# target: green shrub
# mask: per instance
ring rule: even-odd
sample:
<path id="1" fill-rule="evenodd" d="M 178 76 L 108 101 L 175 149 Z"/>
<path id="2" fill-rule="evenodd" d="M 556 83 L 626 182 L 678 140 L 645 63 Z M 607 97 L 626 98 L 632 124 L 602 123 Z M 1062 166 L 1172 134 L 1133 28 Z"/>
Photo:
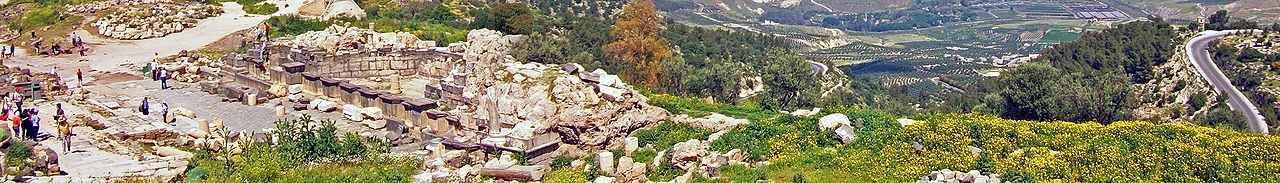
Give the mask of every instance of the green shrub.
<path id="1" fill-rule="evenodd" d="M 726 179 L 731 182 L 755 182 L 758 180 L 767 180 L 765 173 L 759 169 L 755 169 L 741 165 L 730 165 L 721 167 L 720 171 L 720 175 Z"/>
<path id="2" fill-rule="evenodd" d="M 307 115 L 302 118 L 277 122 L 277 136 L 279 145 L 260 143 L 247 145 L 242 153 L 231 158 L 224 158 L 226 154 L 198 150 L 191 163 L 194 168 L 207 170 L 209 176 L 201 181 L 216 182 L 409 182 L 412 176 L 418 173 L 417 166 L 421 164 L 421 160 L 413 157 L 399 157 L 385 154 L 388 150 L 383 142 L 370 140 L 351 135 L 344 136 L 341 140 L 335 135 L 336 131 L 330 121 L 319 122 L 320 126 L 309 125 L 314 123 Z"/>
<path id="3" fill-rule="evenodd" d="M 202 167 L 195 167 L 188 170 L 185 174 L 186 180 L 189 181 L 195 181 L 202 180 L 208 177 L 208 171 L 206 170 Z"/>
<path id="4" fill-rule="evenodd" d="M 657 153 L 654 149 L 648 148 L 640 148 L 632 153 L 633 160 L 636 162 L 648 163 L 652 161 L 653 159 L 657 154 Z"/>
<path id="5" fill-rule="evenodd" d="M 573 182 L 589 182 L 593 177 L 588 177 L 584 172 L 579 170 L 575 170 L 571 168 L 556 168 L 550 172 L 543 178 L 543 182 L 566 182 L 564 183 Z"/>
<path id="6" fill-rule="evenodd" d="M 690 139 L 694 139 L 705 140 L 707 136 L 711 134 L 711 132 L 689 126 L 685 124 L 678 124 L 670 122 L 664 122 L 653 128 L 637 130 L 634 134 L 637 138 L 639 145 L 644 146 L 647 144 L 652 144 L 655 150 L 666 150 L 670 148 L 675 144 L 680 142 L 684 142 Z"/>
<path id="7" fill-rule="evenodd" d="M 647 178 L 652 181 L 669 181 L 675 177 L 683 175 L 684 171 L 672 165 L 670 161 L 664 161 L 657 167 L 652 167 L 645 172 Z"/>
<path id="8" fill-rule="evenodd" d="M 268 15 L 272 14 L 278 11 L 279 10 L 277 6 L 275 4 L 265 3 L 266 4 L 250 5 L 246 5 L 242 8 L 245 12 L 249 14 Z"/>
<path id="9" fill-rule="evenodd" d="M 269 18 L 266 22 L 272 27 L 269 36 L 273 38 L 278 37 L 296 35 L 310 31 L 320 31 L 330 27 L 329 23 L 317 20 L 304 18 L 296 15 L 286 15 L 282 16 L 277 16 Z"/>
<path id="10" fill-rule="evenodd" d="M 25 165 L 25 160 L 32 156 L 30 147 L 24 143 L 20 142 L 12 142 L 5 150 L 5 164 L 8 166 Z"/>
<path id="11" fill-rule="evenodd" d="M 53 25 L 59 22 L 59 15 L 64 14 L 59 9 L 59 7 L 53 6 L 41 7 L 34 8 L 22 14 L 20 18 L 16 21 L 9 23 L 8 28 L 18 30 L 30 30 L 41 27 Z M 69 17 L 73 15 L 65 15 Z"/>

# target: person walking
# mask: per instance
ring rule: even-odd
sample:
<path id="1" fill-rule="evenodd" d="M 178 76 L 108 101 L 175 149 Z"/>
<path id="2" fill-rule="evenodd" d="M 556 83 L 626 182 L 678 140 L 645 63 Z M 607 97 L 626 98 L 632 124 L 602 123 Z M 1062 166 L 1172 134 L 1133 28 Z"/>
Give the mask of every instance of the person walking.
<path id="1" fill-rule="evenodd" d="M 162 120 L 164 123 L 168 123 L 172 121 L 167 121 L 170 119 L 168 118 L 170 114 L 169 113 L 170 109 L 168 104 L 166 103 L 168 102 L 162 102 Z"/>
<path id="2" fill-rule="evenodd" d="M 15 92 L 11 93 L 11 97 L 14 101 L 14 103 L 16 110 L 21 111 L 23 110 L 23 95 L 21 94 L 22 90 L 21 86 L 16 86 L 15 88 Z"/>
<path id="3" fill-rule="evenodd" d="M 81 69 L 77 69 L 76 75 L 77 73 L 78 84 L 82 87 L 84 86 L 83 79 L 83 74 Z"/>
<path id="4" fill-rule="evenodd" d="M 149 115 L 149 97 L 144 97 L 144 99 L 143 99 L 139 109 L 142 114 L 145 115 Z"/>
<path id="5" fill-rule="evenodd" d="M 165 70 L 161 69 L 159 72 L 159 74 L 161 85 L 161 90 L 167 89 L 168 87 L 167 83 L 168 77 L 168 72 Z"/>
<path id="6" fill-rule="evenodd" d="M 70 143 L 71 129 L 61 103 L 57 103 L 59 104 L 55 104 L 57 109 L 55 117 L 57 128 L 57 140 L 59 140 L 64 149 L 64 152 L 71 152 Z"/>
<path id="7" fill-rule="evenodd" d="M 40 141 L 37 139 L 40 126 L 40 119 L 38 115 L 39 111 L 35 109 L 31 109 L 30 120 L 29 120 L 31 124 L 27 132 L 29 138 L 36 141 Z"/>

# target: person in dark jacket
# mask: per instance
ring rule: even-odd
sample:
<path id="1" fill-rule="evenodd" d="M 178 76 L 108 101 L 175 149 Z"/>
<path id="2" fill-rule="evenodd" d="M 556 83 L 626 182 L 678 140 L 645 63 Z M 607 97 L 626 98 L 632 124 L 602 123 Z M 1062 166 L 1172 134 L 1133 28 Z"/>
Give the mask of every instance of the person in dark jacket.
<path id="1" fill-rule="evenodd" d="M 149 115 L 149 98 L 145 97 L 144 98 L 139 109 L 143 114 L 144 115 Z"/>

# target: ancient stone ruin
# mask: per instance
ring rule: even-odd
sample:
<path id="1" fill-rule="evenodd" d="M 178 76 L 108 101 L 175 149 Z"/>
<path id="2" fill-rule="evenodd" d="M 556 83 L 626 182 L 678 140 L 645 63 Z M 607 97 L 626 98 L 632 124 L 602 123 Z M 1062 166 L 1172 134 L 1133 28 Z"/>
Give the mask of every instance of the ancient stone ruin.
<path id="1" fill-rule="evenodd" d="M 599 150 L 610 144 L 620 144 L 609 139 L 622 139 L 634 130 L 655 124 L 669 115 L 666 110 L 647 104 L 647 99 L 618 78 L 599 69 L 589 70 L 575 64 L 558 65 L 515 62 L 506 51 L 522 37 L 517 35 L 506 35 L 490 30 L 473 30 L 468 35 L 468 42 L 454 43 L 447 47 L 432 47 L 435 42 L 418 40 L 408 33 L 382 33 L 346 26 L 333 26 L 323 31 L 312 32 L 270 43 L 266 53 L 233 54 L 217 60 L 193 57 L 179 57 L 178 61 L 161 64 L 180 82 L 198 82 L 204 91 L 251 105 L 275 105 L 281 115 L 294 111 L 339 112 L 346 120 L 380 132 L 376 136 L 392 142 L 395 147 L 414 151 L 428 161 L 425 165 L 434 180 L 453 180 L 459 176 L 478 173 L 510 180 L 538 180 L 545 171 L 552 158 L 564 152 L 578 153 L 576 149 Z M 510 159 L 511 154 L 523 154 L 528 165 L 519 165 Z M 283 98 L 288 102 L 264 104 L 271 98 Z M 471 159 L 482 164 L 465 164 L 459 159 Z M 506 154 L 498 157 L 488 157 L 494 153 Z"/>

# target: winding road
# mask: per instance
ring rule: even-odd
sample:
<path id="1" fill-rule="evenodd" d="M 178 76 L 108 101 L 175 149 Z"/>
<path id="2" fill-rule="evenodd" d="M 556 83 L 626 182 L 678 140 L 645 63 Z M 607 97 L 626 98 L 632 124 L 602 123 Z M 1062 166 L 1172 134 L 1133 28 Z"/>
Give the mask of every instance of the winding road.
<path id="1" fill-rule="evenodd" d="M 1207 49 L 1209 45 L 1212 41 L 1220 39 L 1232 33 L 1251 33 L 1258 30 L 1225 30 L 1223 31 L 1209 31 L 1201 32 L 1199 36 L 1191 39 L 1185 47 L 1188 57 L 1202 77 L 1210 83 L 1219 94 L 1224 94 L 1228 96 L 1228 104 L 1230 108 L 1241 113 L 1246 119 L 1251 131 L 1261 133 L 1269 133 L 1269 127 L 1254 105 L 1235 87 L 1230 83 L 1230 79 L 1227 78 L 1212 60 Z"/>

